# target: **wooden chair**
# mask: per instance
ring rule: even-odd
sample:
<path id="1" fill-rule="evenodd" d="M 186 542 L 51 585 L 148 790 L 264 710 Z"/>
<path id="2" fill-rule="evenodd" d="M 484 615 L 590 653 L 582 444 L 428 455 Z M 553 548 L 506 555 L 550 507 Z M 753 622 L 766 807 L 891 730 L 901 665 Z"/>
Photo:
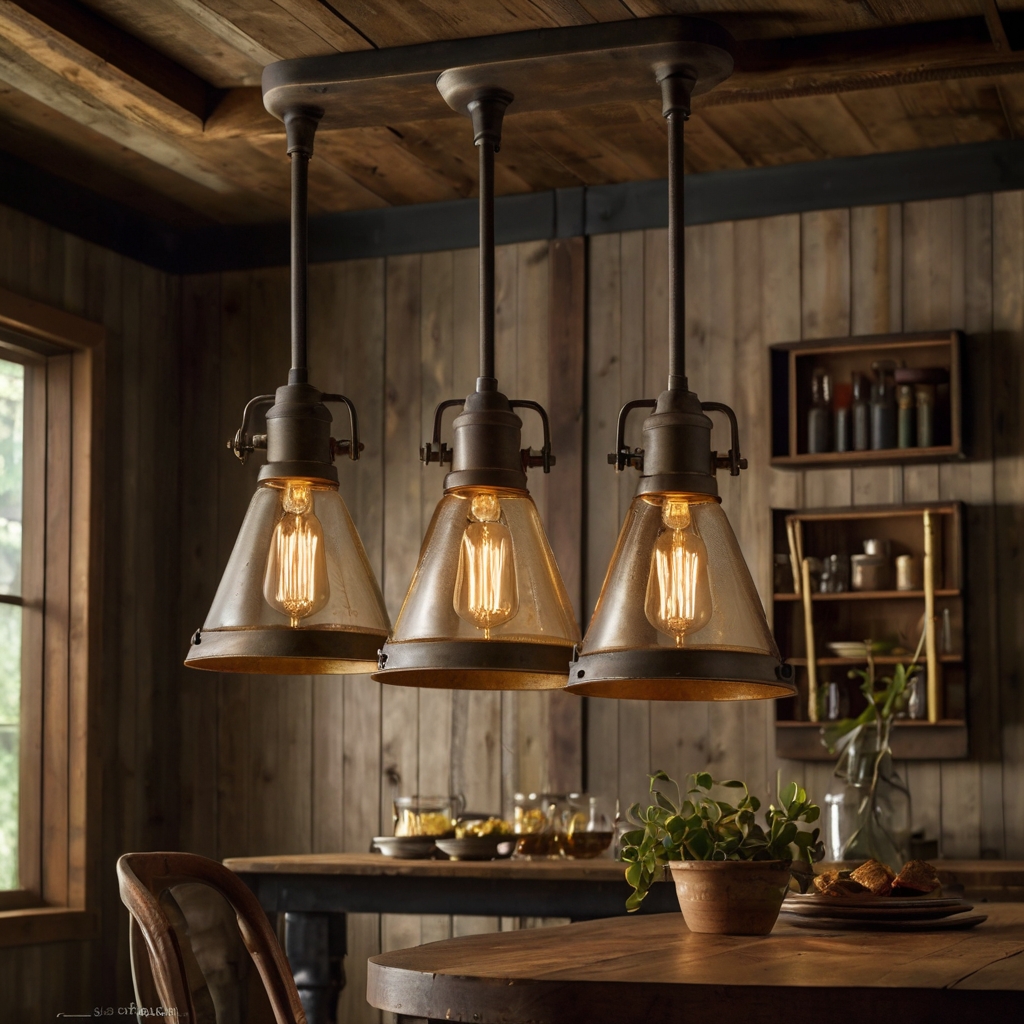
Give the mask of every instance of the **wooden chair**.
<path id="1" fill-rule="evenodd" d="M 120 896 L 130 915 L 130 953 L 137 1000 L 140 1007 L 159 1008 L 185 1024 L 306 1024 L 306 1017 L 285 956 L 256 897 L 237 876 L 216 861 L 188 853 L 140 853 L 123 855 L 117 862 Z"/>

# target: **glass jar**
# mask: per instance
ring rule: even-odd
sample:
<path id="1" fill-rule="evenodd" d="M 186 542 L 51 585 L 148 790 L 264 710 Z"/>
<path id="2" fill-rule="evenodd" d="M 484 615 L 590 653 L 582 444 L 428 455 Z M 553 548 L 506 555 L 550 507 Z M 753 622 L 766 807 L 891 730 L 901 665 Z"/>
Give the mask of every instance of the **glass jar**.
<path id="1" fill-rule="evenodd" d="M 614 837 L 616 813 L 611 801 L 607 798 L 581 794 L 569 794 L 569 806 L 564 834 L 564 854 L 570 858 L 587 859 L 598 857 L 610 848 Z"/>
<path id="2" fill-rule="evenodd" d="M 825 798 L 823 830 L 827 861 L 876 859 L 898 872 L 909 857 L 911 822 L 911 800 L 908 787 L 896 771 L 888 741 L 889 727 L 879 730 L 862 728 L 848 744 L 836 767 L 830 789 Z"/>
<path id="3" fill-rule="evenodd" d="M 421 836 L 453 836 L 455 823 L 461 816 L 464 809 L 464 802 L 461 796 L 427 796 L 414 795 L 393 798 L 393 813 L 394 835 L 398 837 Z"/>
<path id="4" fill-rule="evenodd" d="M 569 799 L 567 794 L 532 793 L 528 794 L 516 793 L 514 799 L 514 831 L 517 837 L 515 855 L 519 857 L 536 858 L 560 857 L 565 855 L 565 830 L 568 819 Z"/>

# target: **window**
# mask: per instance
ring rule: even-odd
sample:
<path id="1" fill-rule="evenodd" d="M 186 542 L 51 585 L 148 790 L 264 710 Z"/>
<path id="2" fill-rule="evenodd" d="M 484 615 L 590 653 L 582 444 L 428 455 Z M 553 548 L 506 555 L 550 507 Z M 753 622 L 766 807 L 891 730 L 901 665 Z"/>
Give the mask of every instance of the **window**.
<path id="1" fill-rule="evenodd" d="M 25 367 L 19 363 L 0 358 L 0 890 L 18 889 L 19 730 L 20 718 L 22 625 L 21 602 L 23 426 Z"/>
<path id="2" fill-rule="evenodd" d="M 90 680 L 97 676 L 97 616 L 90 613 L 98 598 L 99 549 L 98 462 L 92 449 L 97 418 L 96 385 L 105 332 L 100 326 L 0 289 L 0 945 L 90 937 L 95 922 L 88 890 L 90 855 L 96 821 L 88 812 L 95 783 L 88 752 L 91 715 Z"/>

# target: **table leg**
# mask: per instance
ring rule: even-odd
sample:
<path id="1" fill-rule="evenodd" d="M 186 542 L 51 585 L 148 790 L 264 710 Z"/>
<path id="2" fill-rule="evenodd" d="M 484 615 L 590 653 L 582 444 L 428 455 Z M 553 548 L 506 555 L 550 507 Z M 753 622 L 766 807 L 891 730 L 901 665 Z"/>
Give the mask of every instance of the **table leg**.
<path id="1" fill-rule="evenodd" d="M 338 997 L 345 984 L 344 961 L 346 950 L 346 916 L 339 913 L 307 913 L 285 912 L 285 952 L 288 958 L 299 995 L 309 1024 L 335 1024 Z"/>

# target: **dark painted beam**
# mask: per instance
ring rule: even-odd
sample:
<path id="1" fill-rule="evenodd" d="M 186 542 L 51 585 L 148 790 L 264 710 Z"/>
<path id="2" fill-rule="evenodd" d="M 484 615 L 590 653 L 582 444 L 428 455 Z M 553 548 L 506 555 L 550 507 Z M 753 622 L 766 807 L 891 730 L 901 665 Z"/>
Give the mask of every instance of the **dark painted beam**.
<path id="1" fill-rule="evenodd" d="M 1024 139 L 686 176 L 686 223 L 695 224 L 843 207 L 930 199 L 1024 188 Z M 0 154 L 0 202 L 113 250 L 170 272 L 188 273 L 287 264 L 288 225 L 220 226 L 186 230 L 167 225 L 8 155 Z M 667 223 L 667 194 L 664 180 L 559 190 L 498 198 L 496 205 L 496 236 L 500 244 L 660 227 Z M 477 200 L 464 200 L 325 215 L 310 220 L 310 255 L 314 262 L 474 247 L 477 243 Z"/>

